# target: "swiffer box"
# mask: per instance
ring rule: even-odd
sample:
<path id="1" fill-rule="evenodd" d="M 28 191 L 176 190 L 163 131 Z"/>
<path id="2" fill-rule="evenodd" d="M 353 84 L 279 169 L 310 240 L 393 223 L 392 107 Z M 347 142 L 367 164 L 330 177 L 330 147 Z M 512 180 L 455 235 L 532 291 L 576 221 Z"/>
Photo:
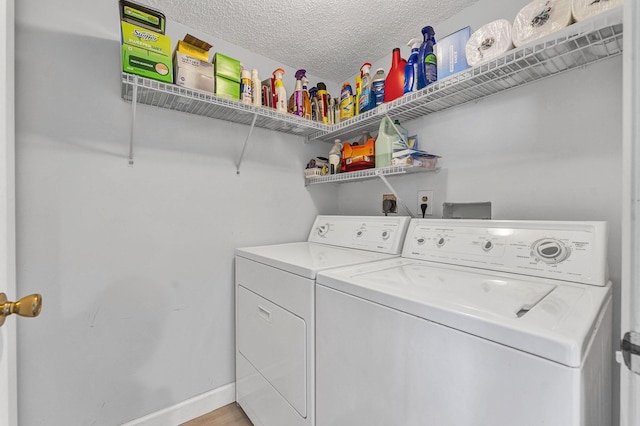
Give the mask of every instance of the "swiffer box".
<path id="1" fill-rule="evenodd" d="M 173 82 L 172 61 L 171 57 L 172 43 L 170 37 L 164 35 L 125 21 L 121 21 L 122 63 L 123 71 L 129 73 L 138 75 L 171 83 Z"/>
<path id="2" fill-rule="evenodd" d="M 158 10 L 126 0 L 119 0 L 120 10 L 120 21 L 126 21 L 135 25 L 141 26 L 149 30 L 163 34 L 165 34 L 165 29 L 166 19 L 164 14 Z"/>
<path id="3" fill-rule="evenodd" d="M 219 53 L 215 53 L 213 61 L 215 70 L 215 94 L 218 96 L 234 99 L 240 99 L 240 79 L 241 67 L 239 61 Z"/>
<path id="4" fill-rule="evenodd" d="M 466 27 L 437 41 L 436 45 L 437 69 L 438 80 L 443 79 L 451 75 L 469 68 L 466 58 L 465 52 L 465 48 L 471 34 L 470 27 Z"/>

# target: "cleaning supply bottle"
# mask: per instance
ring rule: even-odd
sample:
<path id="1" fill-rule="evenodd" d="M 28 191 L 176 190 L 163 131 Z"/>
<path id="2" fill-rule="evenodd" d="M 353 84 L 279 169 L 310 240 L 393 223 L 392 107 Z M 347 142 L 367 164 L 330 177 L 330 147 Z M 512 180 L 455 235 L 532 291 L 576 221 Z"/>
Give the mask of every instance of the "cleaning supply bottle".
<path id="1" fill-rule="evenodd" d="M 304 116 L 304 101 L 301 77 L 307 72 L 303 69 L 299 69 L 295 75 L 296 79 L 294 92 L 289 99 L 288 106 L 288 112 L 301 117 Z"/>
<path id="2" fill-rule="evenodd" d="M 427 26 L 421 29 L 424 39 L 420 47 L 418 57 L 418 89 L 421 89 L 434 82 L 437 80 L 437 60 L 434 52 L 435 38 L 435 31 L 431 26 Z"/>
<path id="3" fill-rule="evenodd" d="M 251 105 L 253 102 L 251 73 L 249 70 L 243 69 L 241 73 L 240 96 L 241 102 L 245 104 Z"/>
<path id="4" fill-rule="evenodd" d="M 394 48 L 392 52 L 392 65 L 385 82 L 384 102 L 390 102 L 402 96 L 404 92 L 404 72 L 406 64 L 406 60 L 401 57 L 400 48 Z"/>
<path id="5" fill-rule="evenodd" d="M 361 90 L 359 98 L 359 114 L 367 111 L 373 109 L 374 105 L 374 100 L 372 95 L 371 86 L 371 80 L 369 72 L 370 72 L 371 64 L 369 63 L 364 63 L 361 68 Z"/>
<path id="6" fill-rule="evenodd" d="M 261 81 L 258 76 L 258 70 L 254 68 L 251 72 L 252 97 L 252 102 L 254 106 L 262 106 L 262 100 Z"/>
<path id="7" fill-rule="evenodd" d="M 328 156 L 330 167 L 330 174 L 336 174 L 340 172 L 340 165 L 342 153 L 342 149 L 343 145 L 340 139 L 335 139 L 334 144 L 330 150 Z"/>
<path id="8" fill-rule="evenodd" d="M 308 80 L 306 76 L 307 75 L 303 75 L 301 79 L 302 84 L 303 96 L 303 117 L 307 119 L 311 119 L 311 107 L 310 96 L 308 90 Z"/>
<path id="9" fill-rule="evenodd" d="M 421 40 L 417 38 L 413 38 L 408 42 L 408 46 L 411 47 L 411 52 L 404 69 L 404 82 L 403 93 L 409 93 L 417 90 L 418 59 L 419 51 L 421 44 Z"/>
<path id="10" fill-rule="evenodd" d="M 375 167 L 378 168 L 390 166 L 391 164 L 393 148 L 392 147 L 394 142 L 398 140 L 399 136 L 393 128 L 393 123 L 388 116 L 384 116 L 381 121 L 379 128 L 378 135 L 375 142 Z"/>
<path id="11" fill-rule="evenodd" d="M 285 113 L 287 112 L 287 101 L 286 90 L 282 78 L 285 72 L 282 68 L 279 68 L 275 70 L 274 69 L 273 73 L 275 89 L 275 109 L 280 112 Z"/>
<path id="12" fill-rule="evenodd" d="M 328 95 L 327 91 L 326 86 L 323 82 L 318 82 L 317 85 L 318 112 L 318 121 L 327 124 L 329 123 L 328 114 L 328 110 L 329 106 L 328 103 Z"/>
<path id="13" fill-rule="evenodd" d="M 356 88 L 354 102 L 355 111 L 354 112 L 354 116 L 356 116 L 360 113 L 359 108 L 359 100 L 361 92 L 361 84 L 362 80 L 360 74 L 356 75 Z"/>
<path id="14" fill-rule="evenodd" d="M 347 82 L 343 83 L 342 88 L 340 99 L 340 119 L 343 120 L 354 117 L 354 112 L 353 91 L 351 85 Z"/>
<path id="15" fill-rule="evenodd" d="M 372 91 L 374 99 L 374 105 L 376 106 L 380 105 L 385 102 L 385 84 L 386 76 L 385 72 L 383 68 L 378 68 L 375 73 L 372 82 Z"/>
<path id="16" fill-rule="evenodd" d="M 309 91 L 310 96 L 311 112 L 311 119 L 314 121 L 322 122 L 322 119 L 320 114 L 319 113 L 319 105 L 318 101 L 317 92 L 318 91 L 317 87 L 312 87 Z"/>

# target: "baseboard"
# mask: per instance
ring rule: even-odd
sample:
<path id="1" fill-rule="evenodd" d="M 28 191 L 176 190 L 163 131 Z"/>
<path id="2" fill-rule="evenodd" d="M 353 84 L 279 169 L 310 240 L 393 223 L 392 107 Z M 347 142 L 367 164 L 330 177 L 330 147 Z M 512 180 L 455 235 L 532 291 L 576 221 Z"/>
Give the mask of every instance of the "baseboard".
<path id="1" fill-rule="evenodd" d="M 183 423 L 207 413 L 235 401 L 235 382 L 233 382 L 192 398 L 156 412 L 126 423 L 121 426 L 175 426 Z"/>

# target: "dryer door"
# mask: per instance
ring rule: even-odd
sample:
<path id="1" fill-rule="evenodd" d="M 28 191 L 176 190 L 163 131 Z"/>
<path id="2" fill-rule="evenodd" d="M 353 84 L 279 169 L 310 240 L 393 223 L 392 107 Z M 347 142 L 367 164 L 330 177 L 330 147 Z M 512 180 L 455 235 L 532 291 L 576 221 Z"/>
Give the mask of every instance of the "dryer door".
<path id="1" fill-rule="evenodd" d="M 266 299 L 239 285 L 238 287 L 238 350 L 269 383 L 285 398 L 302 417 L 306 417 L 306 382 L 305 373 L 307 368 L 306 363 L 306 328 L 304 320 L 290 312 L 272 303 Z"/>

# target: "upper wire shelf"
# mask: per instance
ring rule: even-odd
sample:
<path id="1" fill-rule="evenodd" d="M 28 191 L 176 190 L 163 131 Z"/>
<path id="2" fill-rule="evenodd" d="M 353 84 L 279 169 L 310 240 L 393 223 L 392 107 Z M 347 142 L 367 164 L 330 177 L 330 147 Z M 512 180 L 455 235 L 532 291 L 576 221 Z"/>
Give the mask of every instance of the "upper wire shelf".
<path id="1" fill-rule="evenodd" d="M 131 102 L 136 85 L 138 103 L 160 107 L 252 126 L 254 118 L 257 127 L 303 136 L 308 140 L 331 141 L 336 138 L 346 140 L 361 135 L 362 130 L 376 130 L 381 118 L 386 114 L 403 122 L 488 96 L 621 54 L 623 50 L 622 6 L 580 22 L 575 23 L 543 39 L 526 46 L 511 50 L 502 56 L 434 83 L 419 91 L 410 93 L 398 99 L 335 125 L 329 125 L 278 112 L 272 109 L 244 104 L 238 101 L 218 97 L 210 93 L 186 88 L 122 72 L 122 98 Z"/>

